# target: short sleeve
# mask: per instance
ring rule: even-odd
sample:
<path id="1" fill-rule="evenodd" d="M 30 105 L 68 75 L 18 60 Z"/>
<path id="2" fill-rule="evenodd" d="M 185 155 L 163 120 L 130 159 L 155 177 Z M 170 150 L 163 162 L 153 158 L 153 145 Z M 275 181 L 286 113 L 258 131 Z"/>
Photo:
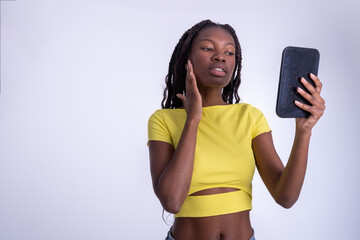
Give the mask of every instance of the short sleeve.
<path id="1" fill-rule="evenodd" d="M 148 141 L 153 140 L 166 142 L 172 144 L 173 144 L 169 130 L 164 120 L 164 117 L 161 111 L 162 110 L 157 110 L 156 112 L 151 115 L 148 121 Z"/>
<path id="2" fill-rule="evenodd" d="M 252 134 L 252 139 L 263 133 L 271 131 L 270 127 L 265 117 L 262 112 L 258 109 L 254 107 L 253 107 L 251 112 L 252 118 L 252 127 L 253 125 Z"/>

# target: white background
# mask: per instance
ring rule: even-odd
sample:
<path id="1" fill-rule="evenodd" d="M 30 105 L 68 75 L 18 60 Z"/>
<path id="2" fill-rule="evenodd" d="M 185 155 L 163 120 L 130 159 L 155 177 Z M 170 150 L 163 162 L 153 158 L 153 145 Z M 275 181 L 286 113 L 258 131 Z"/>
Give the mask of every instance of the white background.
<path id="1" fill-rule="evenodd" d="M 358 97 L 360 58 L 360 3 L 356 0 L 331 1 L 325 0 L 279 1 L 146 1 L 44 0 L 18 1 L 1 1 L 1 82 L 0 105 L 0 240 L 129 239 L 164 239 L 169 227 L 162 220 L 162 208 L 152 191 L 147 146 L 147 119 L 160 105 L 165 76 L 172 51 L 182 34 L 195 23 L 208 18 L 221 23 L 230 23 L 237 32 L 243 51 L 242 83 L 239 92 L 243 102 L 250 103 L 263 111 L 271 126 L 277 151 L 285 164 L 290 151 L 294 134 L 294 120 L 277 118 L 275 108 L 281 52 L 287 45 L 317 48 L 321 54 L 319 76 L 324 85 L 323 92 L 327 108 L 325 114 L 313 131 L 309 156 L 308 170 L 301 196 L 295 206 L 287 211 L 273 201 L 257 173 L 254 178 L 252 221 L 258 239 L 355 239 L 360 235 L 359 150 L 359 124 L 360 110 Z"/>

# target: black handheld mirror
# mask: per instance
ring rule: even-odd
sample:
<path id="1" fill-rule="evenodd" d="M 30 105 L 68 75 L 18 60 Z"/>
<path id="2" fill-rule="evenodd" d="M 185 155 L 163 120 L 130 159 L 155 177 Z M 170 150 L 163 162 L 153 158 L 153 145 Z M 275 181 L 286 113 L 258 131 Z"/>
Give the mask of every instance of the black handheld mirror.
<path id="1" fill-rule="evenodd" d="M 301 109 L 295 105 L 294 101 L 297 100 L 306 104 L 310 103 L 302 97 L 297 91 L 297 88 L 300 87 L 306 91 L 307 90 L 300 81 L 301 77 L 303 77 L 314 86 L 314 82 L 310 77 L 310 72 L 316 75 L 318 74 L 318 70 L 320 55 L 317 49 L 297 47 L 288 46 L 283 50 L 280 73 L 279 85 L 277 98 L 276 111 L 277 115 L 282 118 L 306 118 L 310 115 L 308 112 Z"/>

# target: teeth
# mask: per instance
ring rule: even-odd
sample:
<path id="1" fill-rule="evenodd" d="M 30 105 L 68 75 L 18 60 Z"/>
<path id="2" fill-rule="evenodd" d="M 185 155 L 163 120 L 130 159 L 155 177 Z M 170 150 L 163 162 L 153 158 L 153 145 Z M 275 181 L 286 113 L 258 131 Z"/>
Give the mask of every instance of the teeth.
<path id="1" fill-rule="evenodd" d="M 213 70 L 217 71 L 221 71 L 224 72 L 224 70 L 220 68 L 214 68 Z"/>

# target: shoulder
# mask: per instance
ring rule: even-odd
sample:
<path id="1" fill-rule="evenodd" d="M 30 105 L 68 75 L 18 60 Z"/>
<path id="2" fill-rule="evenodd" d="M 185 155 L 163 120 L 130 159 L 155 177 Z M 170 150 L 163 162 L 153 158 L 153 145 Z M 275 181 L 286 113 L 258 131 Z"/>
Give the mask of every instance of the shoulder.
<path id="1" fill-rule="evenodd" d="M 159 109 L 157 110 L 150 115 L 149 120 L 152 119 L 156 118 L 163 117 L 163 115 L 164 109 Z"/>
<path id="2" fill-rule="evenodd" d="M 179 125 L 183 124 L 186 118 L 186 113 L 185 109 L 159 109 L 154 112 L 149 118 L 148 123 L 150 125 L 155 124 L 159 124 L 169 126 Z"/>
<path id="3" fill-rule="evenodd" d="M 237 103 L 232 105 L 234 106 L 231 109 L 235 110 L 233 111 L 241 112 L 243 114 L 255 115 L 255 116 L 260 114 L 261 115 L 262 113 L 258 108 L 253 106 L 253 105 L 246 103 Z"/>
<path id="4" fill-rule="evenodd" d="M 149 120 L 154 119 L 159 119 L 170 118 L 175 117 L 180 115 L 184 115 L 185 111 L 185 109 L 158 109 L 150 116 Z"/>
<path id="5" fill-rule="evenodd" d="M 241 117 L 255 128 L 260 125 L 268 126 L 267 120 L 262 112 L 262 111 L 250 104 L 246 103 L 241 103 L 239 104 L 233 104 L 237 106 L 234 106 L 234 107 Z"/>

